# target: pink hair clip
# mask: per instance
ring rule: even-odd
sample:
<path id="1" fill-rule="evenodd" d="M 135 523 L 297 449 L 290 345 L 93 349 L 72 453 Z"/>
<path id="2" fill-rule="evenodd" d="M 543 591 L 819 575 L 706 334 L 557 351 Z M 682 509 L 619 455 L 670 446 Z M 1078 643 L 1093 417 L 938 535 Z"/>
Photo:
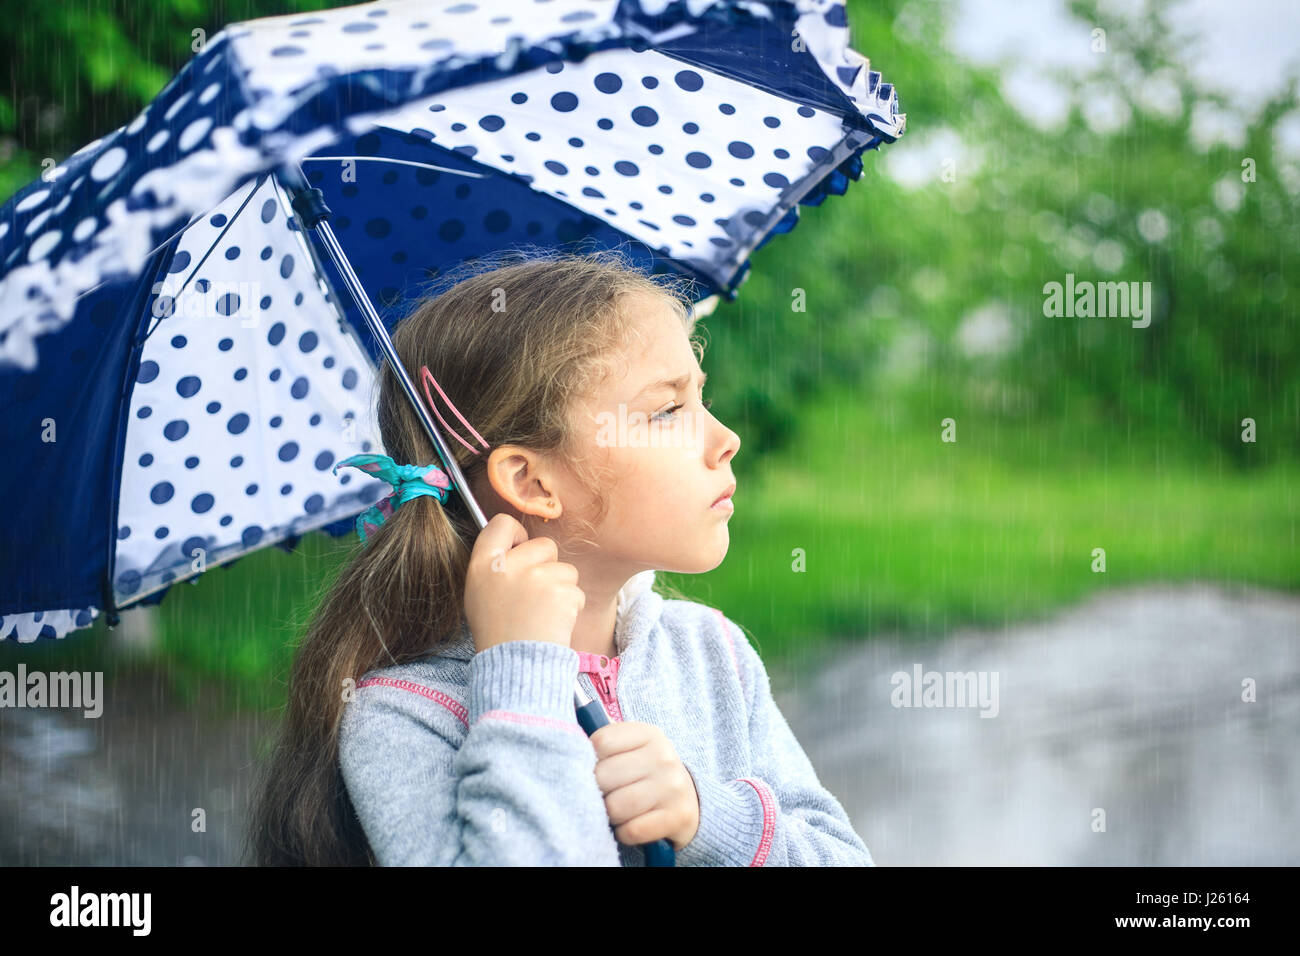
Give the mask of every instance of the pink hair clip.
<path id="1" fill-rule="evenodd" d="M 429 382 L 433 383 L 434 388 L 461 422 L 480 442 L 485 450 L 491 447 L 468 422 L 446 395 L 426 366 L 421 366 L 422 381 L 426 397 L 431 408 L 448 433 L 455 437 L 472 452 L 477 455 L 480 451 L 473 447 L 454 431 L 442 416 L 433 400 L 428 388 Z"/>

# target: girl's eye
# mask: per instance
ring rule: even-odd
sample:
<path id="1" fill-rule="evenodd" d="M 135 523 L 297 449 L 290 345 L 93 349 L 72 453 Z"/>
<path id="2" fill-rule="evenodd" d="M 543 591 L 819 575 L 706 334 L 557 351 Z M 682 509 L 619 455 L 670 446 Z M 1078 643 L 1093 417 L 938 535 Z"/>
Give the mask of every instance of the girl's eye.
<path id="1" fill-rule="evenodd" d="M 669 409 L 652 416 L 652 420 L 666 419 L 674 417 L 676 412 L 685 406 L 681 404 L 678 404 Z M 706 410 L 710 409 L 713 401 L 712 398 L 703 400 L 702 405 Z"/>

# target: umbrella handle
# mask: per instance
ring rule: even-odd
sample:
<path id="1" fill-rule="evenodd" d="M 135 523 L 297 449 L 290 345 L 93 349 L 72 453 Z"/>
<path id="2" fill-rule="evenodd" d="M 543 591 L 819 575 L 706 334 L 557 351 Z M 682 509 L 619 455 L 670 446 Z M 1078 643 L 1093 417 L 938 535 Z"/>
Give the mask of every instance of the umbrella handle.
<path id="1" fill-rule="evenodd" d="M 588 699 L 580 685 L 576 685 L 575 706 L 578 723 L 589 737 L 598 729 L 609 724 L 610 719 L 598 701 Z M 668 839 L 661 839 L 642 845 L 645 852 L 646 867 L 675 867 L 675 853 Z"/>

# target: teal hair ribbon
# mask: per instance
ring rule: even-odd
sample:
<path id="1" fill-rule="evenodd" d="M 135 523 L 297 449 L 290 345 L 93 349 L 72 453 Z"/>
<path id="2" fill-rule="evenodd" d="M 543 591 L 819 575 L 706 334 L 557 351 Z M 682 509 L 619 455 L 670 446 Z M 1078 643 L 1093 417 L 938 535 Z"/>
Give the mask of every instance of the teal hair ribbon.
<path id="1" fill-rule="evenodd" d="M 433 496 L 441 503 L 445 503 L 451 490 L 451 483 L 445 471 L 437 464 L 423 465 L 397 464 L 390 456 L 374 454 L 358 454 L 342 460 L 333 466 L 333 473 L 344 466 L 357 468 L 389 483 L 394 488 L 394 492 L 358 516 L 356 523 L 357 532 L 363 545 L 402 504 L 421 495 Z"/>

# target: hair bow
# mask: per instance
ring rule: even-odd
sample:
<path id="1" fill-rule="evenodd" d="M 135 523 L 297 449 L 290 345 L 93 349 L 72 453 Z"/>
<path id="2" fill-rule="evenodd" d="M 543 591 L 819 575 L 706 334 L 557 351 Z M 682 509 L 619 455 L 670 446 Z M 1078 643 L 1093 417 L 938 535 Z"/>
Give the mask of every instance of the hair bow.
<path id="1" fill-rule="evenodd" d="M 398 464 L 390 456 L 377 454 L 358 454 L 342 460 L 333 466 L 333 474 L 341 467 L 355 467 L 387 482 L 394 487 L 394 492 L 359 515 L 356 521 L 356 530 L 364 546 L 368 539 L 405 502 L 422 495 L 432 496 L 445 503 L 450 492 L 451 484 L 446 472 L 436 464 L 422 465 Z"/>

